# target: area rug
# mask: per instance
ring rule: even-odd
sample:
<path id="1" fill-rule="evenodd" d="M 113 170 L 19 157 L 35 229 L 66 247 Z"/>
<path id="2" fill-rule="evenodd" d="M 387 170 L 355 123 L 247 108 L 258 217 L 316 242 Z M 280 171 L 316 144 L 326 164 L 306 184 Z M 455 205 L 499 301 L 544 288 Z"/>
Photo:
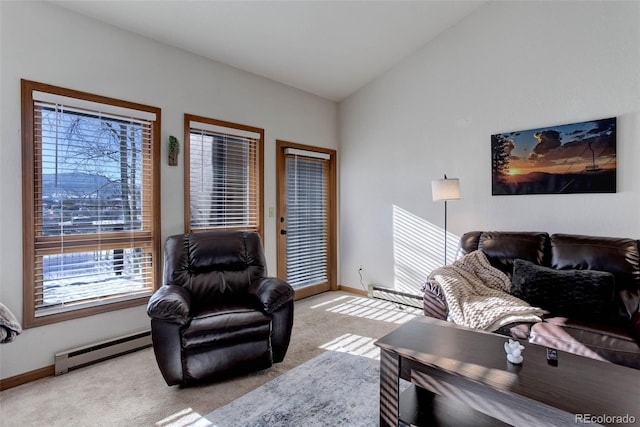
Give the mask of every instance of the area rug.
<path id="1" fill-rule="evenodd" d="M 322 354 L 290 370 L 273 380 L 205 416 L 215 427 L 258 426 L 270 427 L 277 426 L 322 426 L 373 426 L 379 424 L 379 360 L 337 351 L 327 351 Z"/>

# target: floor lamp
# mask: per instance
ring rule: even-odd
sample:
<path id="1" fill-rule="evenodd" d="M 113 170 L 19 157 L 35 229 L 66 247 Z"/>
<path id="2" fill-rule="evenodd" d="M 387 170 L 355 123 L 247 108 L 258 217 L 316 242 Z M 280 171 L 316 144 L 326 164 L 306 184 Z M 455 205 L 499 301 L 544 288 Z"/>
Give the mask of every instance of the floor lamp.
<path id="1" fill-rule="evenodd" d="M 452 200 L 460 200 L 460 192 L 459 179 L 457 178 L 448 179 L 445 173 L 444 179 L 432 180 L 432 193 L 433 201 L 444 201 L 444 265 L 447 265 L 447 201 Z"/>

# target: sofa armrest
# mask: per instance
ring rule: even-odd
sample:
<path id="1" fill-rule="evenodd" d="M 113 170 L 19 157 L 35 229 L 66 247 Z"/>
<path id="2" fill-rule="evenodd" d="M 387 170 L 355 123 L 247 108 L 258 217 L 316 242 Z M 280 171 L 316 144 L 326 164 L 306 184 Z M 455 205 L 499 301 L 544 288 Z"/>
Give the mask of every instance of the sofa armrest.
<path id="1" fill-rule="evenodd" d="M 426 316 L 432 317 L 443 320 L 447 320 L 449 311 L 447 302 L 440 286 L 435 279 L 430 278 L 422 285 L 423 295 L 423 311 Z"/>
<path id="2" fill-rule="evenodd" d="M 191 295 L 188 290 L 182 287 L 173 285 L 163 285 L 151 296 L 147 305 L 147 315 L 153 319 L 162 320 L 182 325 L 187 324 L 190 318 Z"/>
<path id="3" fill-rule="evenodd" d="M 635 333 L 635 339 L 640 345 L 640 312 L 637 312 L 632 316 L 631 321 L 632 326 Z"/>
<path id="4" fill-rule="evenodd" d="M 293 300 L 294 296 L 294 289 L 286 282 L 277 278 L 268 277 L 255 280 L 249 287 L 249 293 L 256 297 L 259 302 L 261 309 L 265 312 L 271 314 L 278 310 L 282 306 L 288 302 Z"/>
<path id="5" fill-rule="evenodd" d="M 637 290 L 626 290 L 620 291 L 620 297 L 635 333 L 635 338 L 638 343 L 640 343 L 640 290 L 636 289 Z"/>

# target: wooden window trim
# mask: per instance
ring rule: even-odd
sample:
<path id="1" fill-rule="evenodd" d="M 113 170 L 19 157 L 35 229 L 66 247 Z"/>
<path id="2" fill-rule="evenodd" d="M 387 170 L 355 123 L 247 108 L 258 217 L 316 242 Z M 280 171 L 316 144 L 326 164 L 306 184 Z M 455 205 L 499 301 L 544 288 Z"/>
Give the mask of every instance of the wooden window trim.
<path id="1" fill-rule="evenodd" d="M 209 118 L 201 116 L 189 114 L 184 114 L 184 192 L 185 196 L 184 209 L 184 227 L 185 233 L 191 233 L 191 218 L 190 201 L 191 197 L 190 176 L 190 148 L 191 122 L 198 122 L 206 124 L 252 132 L 259 134 L 259 138 L 257 142 L 257 163 L 258 169 L 255 174 L 252 173 L 250 186 L 258 191 L 257 199 L 258 204 L 257 209 L 257 232 L 260 234 L 264 245 L 264 139 L 264 129 L 232 122 Z M 240 226 L 236 227 L 225 227 L 226 230 L 243 230 L 246 228 Z"/>
<path id="2" fill-rule="evenodd" d="M 146 179 L 150 183 L 151 219 L 152 227 L 150 231 L 137 234 L 137 239 L 144 239 L 152 248 L 153 263 L 151 277 L 154 289 L 158 288 L 162 269 L 160 231 L 160 155 L 161 109 L 146 105 L 113 98 L 22 79 L 21 84 L 22 167 L 23 233 L 23 325 L 25 329 L 127 308 L 144 304 L 148 301 L 148 296 L 133 298 L 127 300 L 100 304 L 94 306 L 37 317 L 34 297 L 36 244 L 51 245 L 56 240 L 48 237 L 38 237 L 36 226 L 42 214 L 36 212 L 34 197 L 35 173 L 39 165 L 34 161 L 35 151 L 38 142 L 34 137 L 34 105 L 33 92 L 38 91 L 103 104 L 147 112 L 155 114 L 156 119 L 151 122 L 152 139 L 148 149 L 151 158 L 150 175 Z M 126 241 L 131 242 L 130 235 Z"/>

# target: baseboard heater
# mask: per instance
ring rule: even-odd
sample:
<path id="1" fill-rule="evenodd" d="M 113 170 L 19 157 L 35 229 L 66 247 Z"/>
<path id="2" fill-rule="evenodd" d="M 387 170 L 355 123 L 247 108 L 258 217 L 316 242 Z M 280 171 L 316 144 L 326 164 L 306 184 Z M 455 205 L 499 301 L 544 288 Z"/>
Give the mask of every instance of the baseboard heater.
<path id="1" fill-rule="evenodd" d="M 400 304 L 414 307 L 422 309 L 423 307 L 423 300 L 421 295 L 413 294 L 382 286 L 376 285 L 369 285 L 368 294 L 369 292 L 369 297 L 389 301 Z"/>
<path id="2" fill-rule="evenodd" d="M 55 376 L 66 373 L 71 370 L 109 359 L 118 356 L 133 352 L 151 346 L 151 330 L 147 330 L 104 341 L 58 353 L 55 356 Z"/>

